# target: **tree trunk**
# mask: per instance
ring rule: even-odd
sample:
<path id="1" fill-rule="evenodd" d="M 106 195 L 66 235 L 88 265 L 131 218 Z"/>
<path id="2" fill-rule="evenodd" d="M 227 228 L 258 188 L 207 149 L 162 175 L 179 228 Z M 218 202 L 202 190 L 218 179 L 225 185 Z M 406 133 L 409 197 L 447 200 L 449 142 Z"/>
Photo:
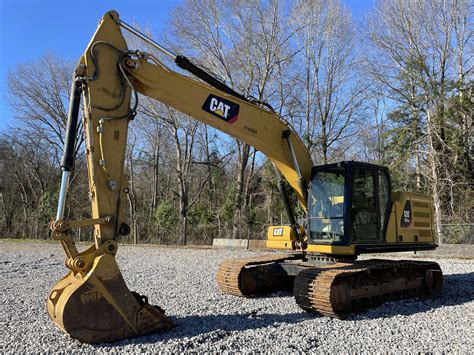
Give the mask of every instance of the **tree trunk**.
<path id="1" fill-rule="evenodd" d="M 328 160 L 328 141 L 326 131 L 327 127 L 326 126 L 326 120 L 324 119 L 322 120 L 321 135 L 321 145 L 323 161 L 323 164 L 327 164 Z"/>
<path id="2" fill-rule="evenodd" d="M 187 245 L 187 219 L 188 199 L 187 192 L 185 186 L 182 186 L 182 187 L 179 192 L 179 203 L 180 219 L 179 232 L 181 236 L 180 240 L 182 245 Z"/>
<path id="3" fill-rule="evenodd" d="M 244 197 L 245 172 L 247 167 L 250 151 L 250 146 L 245 143 L 238 142 L 240 148 L 240 152 L 238 168 L 237 183 L 237 194 L 235 204 L 235 208 L 236 212 L 233 219 L 233 239 L 239 237 L 243 227 L 243 215 L 245 212 L 245 204 L 244 206 L 245 196 Z"/>
<path id="4" fill-rule="evenodd" d="M 132 234 L 133 244 L 138 244 L 139 239 L 138 232 L 138 221 L 136 207 L 136 195 L 134 181 L 135 176 L 134 171 L 133 151 L 134 145 L 131 145 L 129 149 L 129 158 L 128 156 L 130 166 L 129 191 L 127 195 L 129 203 L 130 208 L 131 230 Z"/>
<path id="5" fill-rule="evenodd" d="M 438 238 L 439 244 L 442 244 L 442 229 L 441 227 L 443 218 L 442 205 L 441 195 L 440 190 L 441 188 L 440 183 L 441 183 L 439 175 L 438 159 L 437 152 L 435 148 L 433 126 L 431 113 L 428 110 L 427 115 L 428 121 L 427 128 L 427 132 L 429 144 L 429 149 L 430 149 L 428 162 L 430 166 L 432 185 L 432 192 L 434 212 L 434 219 L 436 231 Z"/>

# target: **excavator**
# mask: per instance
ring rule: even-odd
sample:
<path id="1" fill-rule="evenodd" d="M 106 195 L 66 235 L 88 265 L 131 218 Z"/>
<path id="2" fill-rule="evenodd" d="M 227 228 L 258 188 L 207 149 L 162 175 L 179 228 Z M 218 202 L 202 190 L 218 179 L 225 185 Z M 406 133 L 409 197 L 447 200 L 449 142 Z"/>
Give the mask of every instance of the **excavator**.
<path id="1" fill-rule="evenodd" d="M 47 299 L 47 311 L 52 321 L 73 338 L 86 343 L 110 342 L 171 328 L 173 323 L 161 307 L 150 305 L 147 297 L 129 290 L 120 271 L 115 258 L 118 248 L 117 239 L 130 233 L 124 212 L 129 183 L 124 168 L 128 126 L 137 113 L 139 94 L 155 99 L 254 147 L 268 157 L 274 168 L 280 192 L 290 225 L 270 226 L 266 247 L 281 252 L 247 259 L 226 260 L 220 266 L 216 276 L 217 284 L 224 293 L 246 297 L 257 297 L 273 291 L 292 288 L 296 302 L 305 310 L 332 317 L 343 318 L 390 300 L 412 297 L 430 297 L 439 293 L 443 283 L 442 270 L 435 262 L 371 259 L 356 260 L 360 254 L 371 253 L 428 250 L 436 248 L 433 229 L 433 212 L 431 198 L 416 193 L 392 191 L 389 172 L 386 167 L 353 161 L 314 166 L 307 149 L 293 128 L 273 111 L 270 105 L 239 93 L 183 55 L 176 55 L 122 20 L 115 10 L 105 14 L 75 69 L 71 91 L 64 151 L 61 163 L 61 181 L 56 218 L 50 224 L 52 238 L 60 242 L 65 252 L 68 274 L 53 287 Z M 90 219 L 72 220 L 65 218 L 65 206 L 70 176 L 74 167 L 74 143 L 77 135 L 81 99 L 91 210 Z M 142 51 L 128 49 L 122 30 L 127 31 L 172 60 L 182 71 L 172 71 L 158 56 Z M 94 243 L 84 251 L 77 250 L 70 230 L 86 226 L 93 227 Z M 296 218 L 287 190 L 289 184 L 307 216 L 303 222 Z M 181 74 L 189 71 L 193 76 Z"/>

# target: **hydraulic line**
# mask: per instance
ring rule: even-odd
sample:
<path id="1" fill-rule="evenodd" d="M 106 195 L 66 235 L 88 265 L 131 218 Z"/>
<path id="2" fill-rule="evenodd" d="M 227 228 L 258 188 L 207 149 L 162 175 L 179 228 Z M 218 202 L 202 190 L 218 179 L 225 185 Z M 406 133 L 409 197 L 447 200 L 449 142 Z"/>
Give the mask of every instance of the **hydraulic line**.
<path id="1" fill-rule="evenodd" d="M 119 25 L 126 29 L 128 31 L 140 38 L 160 51 L 172 59 L 181 68 L 191 73 L 205 82 L 214 87 L 228 94 L 248 102 L 253 101 L 243 95 L 232 89 L 223 82 L 210 74 L 190 61 L 188 58 L 182 55 L 177 55 L 156 42 L 138 30 L 127 24 L 127 23 L 119 19 Z"/>

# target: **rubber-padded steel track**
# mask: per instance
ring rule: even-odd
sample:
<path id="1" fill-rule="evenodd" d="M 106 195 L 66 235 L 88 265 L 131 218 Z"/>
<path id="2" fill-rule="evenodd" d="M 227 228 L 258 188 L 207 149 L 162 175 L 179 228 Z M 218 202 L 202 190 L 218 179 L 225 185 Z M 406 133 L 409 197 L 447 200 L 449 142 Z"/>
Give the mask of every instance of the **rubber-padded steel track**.
<path id="1" fill-rule="evenodd" d="M 216 279 L 219 287 L 225 293 L 237 296 L 253 296 L 267 291 L 269 284 L 264 282 L 260 283 L 251 272 L 246 272 L 248 266 L 256 266 L 276 262 L 301 258 L 301 255 L 291 254 L 270 254 L 254 258 L 240 259 L 233 259 L 224 261 L 220 266 L 216 275 Z"/>
<path id="2" fill-rule="evenodd" d="M 443 279 L 441 270 L 438 264 L 433 262 L 408 261 L 370 260 L 351 264 L 334 264 L 326 268 L 312 267 L 302 271 L 297 276 L 294 283 L 294 294 L 296 302 L 305 310 L 319 313 L 326 316 L 343 318 L 376 306 L 386 301 L 414 297 L 426 297 L 433 296 L 440 292 L 442 288 Z"/>

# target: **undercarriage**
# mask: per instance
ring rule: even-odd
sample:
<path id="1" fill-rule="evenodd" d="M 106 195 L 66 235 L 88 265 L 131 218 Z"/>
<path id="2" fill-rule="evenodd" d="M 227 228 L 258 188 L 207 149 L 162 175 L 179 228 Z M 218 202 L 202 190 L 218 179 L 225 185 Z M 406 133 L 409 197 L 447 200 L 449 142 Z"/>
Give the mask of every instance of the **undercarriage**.
<path id="1" fill-rule="evenodd" d="M 322 255 L 282 254 L 272 254 L 255 258 L 228 260 L 223 262 L 219 268 L 216 278 L 219 286 L 223 292 L 236 296 L 255 297 L 281 290 L 292 290 L 297 304 L 306 311 L 318 313 L 325 316 L 343 318 L 359 313 L 388 301 L 417 297 L 433 297 L 441 291 L 443 282 L 442 272 L 438 264 L 434 262 L 403 260 L 386 260 L 376 259 L 357 261 L 348 257 L 331 257 Z"/>

